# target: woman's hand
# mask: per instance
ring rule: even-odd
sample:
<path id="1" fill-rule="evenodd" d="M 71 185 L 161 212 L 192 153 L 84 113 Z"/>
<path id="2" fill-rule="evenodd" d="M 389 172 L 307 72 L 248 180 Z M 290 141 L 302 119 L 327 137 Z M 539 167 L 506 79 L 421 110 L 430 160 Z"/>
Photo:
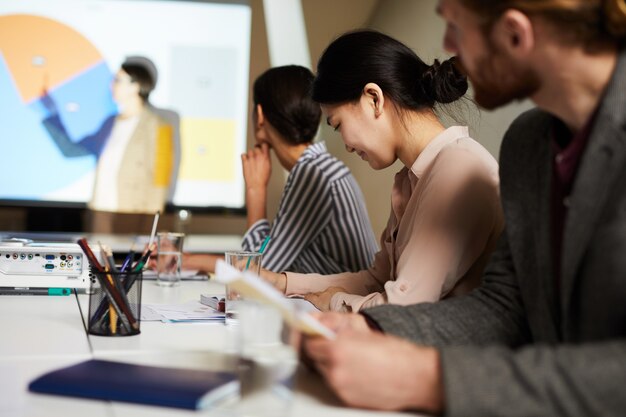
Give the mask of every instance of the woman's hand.
<path id="1" fill-rule="evenodd" d="M 246 153 L 242 154 L 243 174 L 247 189 L 266 189 L 268 184 L 271 173 L 271 160 L 269 152 L 269 147 L 267 143 L 262 143 L 257 145 Z"/>
<path id="2" fill-rule="evenodd" d="M 330 302 L 334 294 L 341 292 L 346 292 L 345 288 L 337 287 L 329 287 L 324 291 L 315 293 L 311 293 L 305 294 L 304 298 L 308 301 L 315 305 L 320 311 L 330 311 Z"/>
<path id="3" fill-rule="evenodd" d="M 269 152 L 269 147 L 265 142 L 241 155 L 244 179 L 246 184 L 246 202 L 248 214 L 248 228 L 261 219 L 266 218 L 266 209 L 267 189 L 271 173 L 271 160 Z"/>
<path id="4" fill-rule="evenodd" d="M 284 294 L 286 292 L 286 288 L 287 278 L 285 273 L 276 273 L 265 269 L 261 269 L 260 275 L 265 281 L 269 283 L 276 288 L 276 289 Z"/>
<path id="5" fill-rule="evenodd" d="M 183 253 L 182 264 L 182 269 L 189 270 L 197 270 L 202 273 L 215 273 L 215 265 L 218 259 L 224 259 L 224 257 L 219 255 L 203 254 L 199 254 Z"/>

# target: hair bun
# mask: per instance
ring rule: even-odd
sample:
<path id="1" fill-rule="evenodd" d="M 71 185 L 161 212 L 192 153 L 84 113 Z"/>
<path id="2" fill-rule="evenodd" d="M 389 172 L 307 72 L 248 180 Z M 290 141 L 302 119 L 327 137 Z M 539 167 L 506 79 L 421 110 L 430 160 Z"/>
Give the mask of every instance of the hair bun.
<path id="1" fill-rule="evenodd" d="M 626 37 L 626 0 L 605 0 L 604 3 L 605 25 L 609 33 L 615 37 L 620 38 Z"/>
<path id="2" fill-rule="evenodd" d="M 423 73 L 420 84 L 425 95 L 434 101 L 443 104 L 454 102 L 463 96 L 466 92 L 468 88 L 467 77 L 459 71 L 455 63 L 457 58 L 453 57 L 443 62 L 437 60 Z"/>

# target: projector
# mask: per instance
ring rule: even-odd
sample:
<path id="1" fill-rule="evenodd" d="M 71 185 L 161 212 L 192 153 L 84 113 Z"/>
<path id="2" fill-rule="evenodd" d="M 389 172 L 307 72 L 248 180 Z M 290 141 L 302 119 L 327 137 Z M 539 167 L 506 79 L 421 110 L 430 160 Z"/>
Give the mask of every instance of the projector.
<path id="1" fill-rule="evenodd" d="M 0 241 L 0 287 L 59 288 L 69 288 L 86 289 L 90 287 L 91 270 L 89 262 L 78 245 L 73 243 L 57 243 L 35 242 L 25 239 L 12 239 L 5 241 Z M 94 254 L 100 259 L 99 253 Z"/>

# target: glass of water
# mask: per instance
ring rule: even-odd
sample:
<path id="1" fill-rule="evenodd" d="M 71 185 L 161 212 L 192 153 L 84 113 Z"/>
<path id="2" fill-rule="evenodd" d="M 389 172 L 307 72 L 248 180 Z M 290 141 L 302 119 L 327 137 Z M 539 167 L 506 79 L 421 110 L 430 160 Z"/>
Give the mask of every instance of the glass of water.
<path id="1" fill-rule="evenodd" d="M 179 284 L 181 277 L 181 272 L 182 258 L 184 239 L 185 234 L 179 233 L 163 232 L 157 234 L 157 262 L 156 266 L 157 278 L 157 285 L 168 287 L 174 286 Z"/>
<path id="2" fill-rule="evenodd" d="M 242 271 L 249 271 L 259 275 L 261 269 L 262 253 L 258 252 L 240 251 L 230 251 L 225 253 L 225 259 L 226 263 Z M 227 325 L 237 324 L 238 312 L 238 307 L 243 299 L 241 295 L 227 286 L 226 288 L 225 307 L 225 320 Z"/>

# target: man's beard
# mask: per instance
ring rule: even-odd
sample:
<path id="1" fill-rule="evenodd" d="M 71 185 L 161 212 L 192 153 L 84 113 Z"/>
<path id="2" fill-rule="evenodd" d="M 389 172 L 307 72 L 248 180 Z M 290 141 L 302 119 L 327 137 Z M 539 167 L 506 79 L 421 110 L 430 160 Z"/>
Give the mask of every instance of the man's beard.
<path id="1" fill-rule="evenodd" d="M 461 71 L 468 75 L 474 90 L 474 98 L 477 104 L 489 111 L 506 105 L 513 101 L 524 99 L 534 94 L 539 88 L 541 83 L 536 73 L 529 68 L 517 66 L 497 51 L 478 60 L 475 69 L 476 74 L 470 74 L 459 61 Z"/>

